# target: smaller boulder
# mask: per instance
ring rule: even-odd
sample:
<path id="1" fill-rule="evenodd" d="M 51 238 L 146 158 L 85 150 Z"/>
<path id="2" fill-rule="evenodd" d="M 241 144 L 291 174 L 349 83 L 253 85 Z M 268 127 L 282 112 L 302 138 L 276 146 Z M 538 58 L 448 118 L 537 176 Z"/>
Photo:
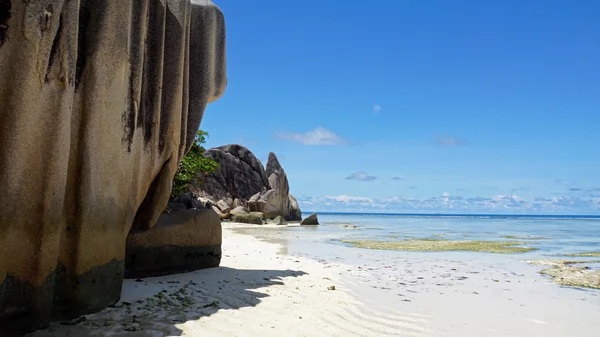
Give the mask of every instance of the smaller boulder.
<path id="1" fill-rule="evenodd" d="M 245 206 L 245 203 L 241 200 L 237 198 L 235 199 L 234 199 L 233 203 L 232 208 L 235 208 L 241 206 Z"/>
<path id="2" fill-rule="evenodd" d="M 268 225 L 269 224 L 282 225 L 287 225 L 287 221 L 281 216 L 278 216 L 273 219 L 267 220 Z"/>
<path id="3" fill-rule="evenodd" d="M 231 207 L 227 204 L 228 203 L 222 200 L 220 200 L 217 202 L 217 206 L 221 211 L 223 213 L 229 213 L 229 212 L 231 209 Z"/>
<path id="4" fill-rule="evenodd" d="M 217 213 L 217 214 L 221 220 L 227 219 L 231 216 L 230 215 L 229 213 L 223 213 L 218 207 L 213 205 L 212 208 L 213 211 Z"/>
<path id="5" fill-rule="evenodd" d="M 316 213 L 313 213 L 308 217 L 303 220 L 302 219 L 301 225 L 319 225 L 318 219 Z"/>
<path id="6" fill-rule="evenodd" d="M 253 201 L 249 201 L 248 204 L 248 208 L 250 212 L 259 212 L 264 213 L 267 206 L 267 204 L 265 201 L 261 200 L 255 200 Z"/>
<path id="7" fill-rule="evenodd" d="M 264 211 L 266 219 L 272 219 L 277 216 L 282 214 L 282 207 L 283 203 L 282 194 L 276 190 L 272 189 L 261 195 L 259 202 L 265 203 Z"/>
<path id="8" fill-rule="evenodd" d="M 203 208 L 202 207 L 200 203 L 197 199 L 192 192 L 187 192 L 179 195 L 173 200 L 174 202 L 181 203 L 185 205 L 187 209 L 199 208 Z"/>
<path id="9" fill-rule="evenodd" d="M 247 213 L 246 209 L 242 206 L 238 206 L 229 212 L 231 216 L 233 216 L 237 214 Z"/>
<path id="10" fill-rule="evenodd" d="M 195 207 L 197 208 L 210 209 L 212 209 L 213 204 L 211 200 L 206 198 L 198 197 L 197 200 L 199 204 L 200 207 Z"/>
<path id="11" fill-rule="evenodd" d="M 239 213 L 232 216 L 231 221 L 240 223 L 244 223 L 262 225 L 264 222 L 264 214 L 259 212 L 252 212 L 248 213 Z"/>
<path id="12" fill-rule="evenodd" d="M 251 197 L 249 200 L 250 201 L 258 201 L 260 199 L 261 195 L 261 193 L 259 192 L 257 193 L 252 196 Z"/>

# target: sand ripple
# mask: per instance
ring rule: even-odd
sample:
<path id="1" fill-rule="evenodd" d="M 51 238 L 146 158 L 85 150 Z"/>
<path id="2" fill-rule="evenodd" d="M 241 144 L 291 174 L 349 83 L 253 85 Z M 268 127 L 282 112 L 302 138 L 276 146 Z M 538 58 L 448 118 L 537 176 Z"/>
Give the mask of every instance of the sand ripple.
<path id="1" fill-rule="evenodd" d="M 125 280 L 121 302 L 99 313 L 85 316 L 66 325 L 56 322 L 48 329 L 34 333 L 31 337 L 95 336 L 126 337 L 198 336 L 431 336 L 427 328 L 429 320 L 427 316 L 390 310 L 374 310 L 366 306 L 336 279 L 344 274 L 346 268 L 340 265 L 327 265 L 313 260 L 277 255 L 278 246 L 261 242 L 252 237 L 226 231 L 227 235 L 225 242 L 222 267 L 190 273 L 138 280 Z M 332 285 L 336 286 L 335 290 L 327 289 Z"/>

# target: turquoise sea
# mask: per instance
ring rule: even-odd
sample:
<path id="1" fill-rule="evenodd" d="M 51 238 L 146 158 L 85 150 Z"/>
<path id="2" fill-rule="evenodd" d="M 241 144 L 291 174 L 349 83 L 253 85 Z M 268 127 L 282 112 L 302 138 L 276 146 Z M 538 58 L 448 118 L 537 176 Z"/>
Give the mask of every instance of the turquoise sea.
<path id="1" fill-rule="evenodd" d="M 349 229 L 343 226 L 357 226 L 359 233 L 344 233 L 344 237 L 349 238 L 380 240 L 394 240 L 414 238 L 436 238 L 454 240 L 494 240 L 511 241 L 503 236 L 514 236 L 518 237 L 517 241 L 527 241 L 529 246 L 538 248 L 541 253 L 550 254 L 575 253 L 600 250 L 600 216 L 542 216 L 512 215 L 427 215 L 411 214 L 407 215 L 393 214 L 353 214 L 326 213 L 318 215 L 323 226 L 320 230 Z"/>
<path id="2" fill-rule="evenodd" d="M 557 258 L 564 254 L 596 251 L 600 251 L 600 216 L 555 216 L 533 215 L 463 215 L 390 214 L 348 213 L 329 213 L 317 212 L 321 226 L 276 228 L 266 228 L 260 231 L 252 230 L 253 234 L 282 244 L 286 253 L 307 255 L 317 258 L 327 255 L 340 255 L 336 247 L 350 247 L 341 240 L 381 240 L 390 241 L 426 238 L 457 240 L 481 240 L 524 241 L 527 247 L 535 247 L 537 251 L 519 254 L 520 258 Z M 502 236 L 514 236 L 519 238 L 506 238 Z"/>

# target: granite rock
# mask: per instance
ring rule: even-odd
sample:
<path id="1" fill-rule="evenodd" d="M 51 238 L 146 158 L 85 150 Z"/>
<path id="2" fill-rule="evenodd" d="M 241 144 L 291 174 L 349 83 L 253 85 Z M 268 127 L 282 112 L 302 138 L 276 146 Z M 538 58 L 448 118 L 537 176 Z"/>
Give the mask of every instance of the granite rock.
<path id="1" fill-rule="evenodd" d="M 319 224 L 316 212 L 301 221 L 301 225 L 319 225 Z"/>
<path id="2" fill-rule="evenodd" d="M 0 326 L 0 336 L 10 336 L 45 327 L 51 319 L 68 319 L 100 310 L 119 300 L 125 264 L 126 238 L 130 231 L 137 233 L 151 230 L 167 206 L 174 174 L 182 157 L 189 149 L 198 130 L 206 105 L 220 97 L 226 87 L 224 18 L 220 10 L 208 0 L 170 0 L 108 1 L 74 0 L 14 1 L 0 7 L 0 81 Z"/>

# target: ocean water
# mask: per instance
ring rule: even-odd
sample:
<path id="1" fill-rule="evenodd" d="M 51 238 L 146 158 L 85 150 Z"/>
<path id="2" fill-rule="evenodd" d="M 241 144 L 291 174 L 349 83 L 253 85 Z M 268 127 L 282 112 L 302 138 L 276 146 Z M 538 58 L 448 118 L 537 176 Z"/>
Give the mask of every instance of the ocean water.
<path id="1" fill-rule="evenodd" d="M 600 292 L 594 289 L 565 287 L 554 284 L 550 277 L 539 273 L 548 267 L 527 264 L 527 260 L 548 259 L 571 259 L 597 261 L 598 257 L 567 257 L 562 254 L 600 251 L 600 217 L 571 217 L 460 215 L 452 216 L 369 214 L 318 213 L 320 226 L 271 227 L 259 226 L 234 230 L 280 245 L 280 254 L 311 259 L 323 264 L 323 268 L 342 266 L 341 270 L 332 268 L 332 281 L 340 289 L 346 289 L 360 300 L 366 311 L 390 313 L 396 310 L 424 315 L 431 318 L 430 325 L 436 336 L 452 335 L 503 336 L 539 335 L 570 336 L 565 322 L 584 322 L 593 332 L 594 312 L 598 312 Z M 524 241 L 527 247 L 535 247 L 536 251 L 512 254 L 501 254 L 465 251 L 431 252 L 414 252 L 357 248 L 347 244 L 343 240 L 395 240 L 430 238 L 460 240 Z M 560 333 L 534 333 L 530 324 L 551 324 L 549 331 L 564 324 Z M 600 263 L 592 262 L 579 265 L 600 271 Z M 530 237 L 530 239 L 509 239 L 502 236 Z"/>
<path id="2" fill-rule="evenodd" d="M 521 258 L 558 258 L 564 254 L 596 251 L 600 251 L 600 216 L 535 216 L 513 215 L 445 215 L 397 214 L 317 213 L 321 226 L 253 229 L 251 233 L 283 245 L 283 253 L 308 255 L 317 258 L 324 255 L 335 255 L 337 247 L 350 247 L 342 240 L 374 240 L 391 241 L 427 238 L 458 240 L 524 241 L 527 247 L 535 247 L 537 251 L 519 254 Z M 503 238 L 503 236 L 518 236 L 518 239 Z"/>

